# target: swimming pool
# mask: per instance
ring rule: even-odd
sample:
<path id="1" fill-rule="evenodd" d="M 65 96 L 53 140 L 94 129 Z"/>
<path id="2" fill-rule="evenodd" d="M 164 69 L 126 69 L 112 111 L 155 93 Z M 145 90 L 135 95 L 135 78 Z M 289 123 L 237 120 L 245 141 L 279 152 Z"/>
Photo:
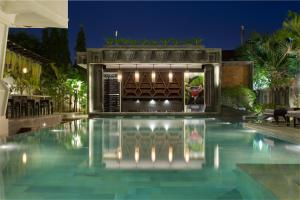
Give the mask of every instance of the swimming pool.
<path id="1" fill-rule="evenodd" d="M 297 197 L 298 191 L 293 185 L 287 187 L 289 191 L 280 191 L 277 187 L 284 184 L 284 178 L 297 185 L 299 180 L 299 174 L 293 174 L 299 170 L 300 158 L 300 146 L 265 136 L 253 130 L 244 129 L 241 124 L 225 122 L 212 118 L 201 119 L 189 118 L 145 118 L 135 117 L 133 118 L 102 118 L 76 121 L 30 133 L 18 135 L 8 138 L 0 143 L 0 199 L 276 199 L 286 195 L 292 198 Z"/>

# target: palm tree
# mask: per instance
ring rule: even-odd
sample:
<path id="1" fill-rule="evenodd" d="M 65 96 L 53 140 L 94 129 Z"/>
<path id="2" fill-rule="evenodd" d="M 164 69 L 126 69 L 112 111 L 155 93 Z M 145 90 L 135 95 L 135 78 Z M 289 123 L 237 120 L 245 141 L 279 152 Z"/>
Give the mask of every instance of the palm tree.
<path id="1" fill-rule="evenodd" d="M 290 42 L 294 45 L 292 45 L 292 50 L 297 51 L 295 52 L 299 55 L 297 56 L 300 57 L 300 14 L 296 13 L 297 12 L 292 12 L 290 11 L 287 18 L 283 23 L 283 25 L 284 29 L 288 31 L 292 36 L 293 37 L 289 38 Z"/>
<path id="2" fill-rule="evenodd" d="M 269 87 L 274 88 L 283 87 L 288 85 L 291 77 L 290 68 L 295 65 L 295 58 L 289 54 L 290 48 L 289 43 L 285 42 L 274 40 L 274 35 L 270 37 L 268 36 L 262 36 L 257 33 L 252 36 L 252 38 L 244 45 L 244 55 L 250 60 L 254 62 L 255 68 L 254 81 L 260 81 L 260 79 L 265 78 L 267 79 L 267 83 Z M 266 77 L 260 77 L 260 75 L 264 75 Z"/>

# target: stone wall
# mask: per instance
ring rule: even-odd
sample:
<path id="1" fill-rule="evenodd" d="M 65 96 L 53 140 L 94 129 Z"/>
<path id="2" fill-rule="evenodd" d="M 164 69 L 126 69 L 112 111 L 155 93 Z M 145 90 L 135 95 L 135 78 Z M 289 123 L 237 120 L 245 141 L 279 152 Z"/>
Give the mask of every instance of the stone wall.
<path id="1" fill-rule="evenodd" d="M 62 115 L 44 115 L 46 116 L 41 116 L 28 118 L 12 119 L 9 120 L 9 135 L 11 135 L 19 133 L 25 131 L 35 131 L 44 128 L 56 126 L 62 122 Z"/>
<path id="2" fill-rule="evenodd" d="M 252 63 L 247 61 L 226 61 L 222 63 L 222 71 L 221 84 L 224 89 L 224 87 L 243 86 L 251 88 L 252 88 L 252 73 L 253 69 L 252 67 Z"/>

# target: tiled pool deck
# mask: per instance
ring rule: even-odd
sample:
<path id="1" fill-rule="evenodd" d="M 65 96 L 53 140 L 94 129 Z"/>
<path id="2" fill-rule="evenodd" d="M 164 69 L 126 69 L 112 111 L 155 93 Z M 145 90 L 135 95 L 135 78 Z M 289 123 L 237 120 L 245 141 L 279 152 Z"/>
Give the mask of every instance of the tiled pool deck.
<path id="1" fill-rule="evenodd" d="M 274 123 L 244 123 L 244 127 L 247 128 L 254 129 L 260 132 L 262 132 L 266 135 L 270 136 L 283 140 L 296 144 L 300 144 L 300 127 L 288 127 L 284 124 L 280 124 L 278 125 Z"/>

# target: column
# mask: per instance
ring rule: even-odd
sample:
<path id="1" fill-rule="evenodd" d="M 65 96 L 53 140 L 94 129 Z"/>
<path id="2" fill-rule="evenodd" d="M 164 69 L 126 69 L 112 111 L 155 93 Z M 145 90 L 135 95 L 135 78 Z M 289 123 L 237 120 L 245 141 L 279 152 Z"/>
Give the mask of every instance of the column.
<path id="1" fill-rule="evenodd" d="M 8 25 L 3 23 L 2 21 L 5 21 L 0 17 L 0 128 L 1 126 L 0 132 L 0 136 L 4 136 L 8 135 L 8 120 L 7 120 L 5 115 L 6 113 L 7 103 L 8 99 L 9 91 L 6 85 L 3 80 L 4 68 L 5 58 L 6 52 L 6 48 L 8 33 Z"/>

